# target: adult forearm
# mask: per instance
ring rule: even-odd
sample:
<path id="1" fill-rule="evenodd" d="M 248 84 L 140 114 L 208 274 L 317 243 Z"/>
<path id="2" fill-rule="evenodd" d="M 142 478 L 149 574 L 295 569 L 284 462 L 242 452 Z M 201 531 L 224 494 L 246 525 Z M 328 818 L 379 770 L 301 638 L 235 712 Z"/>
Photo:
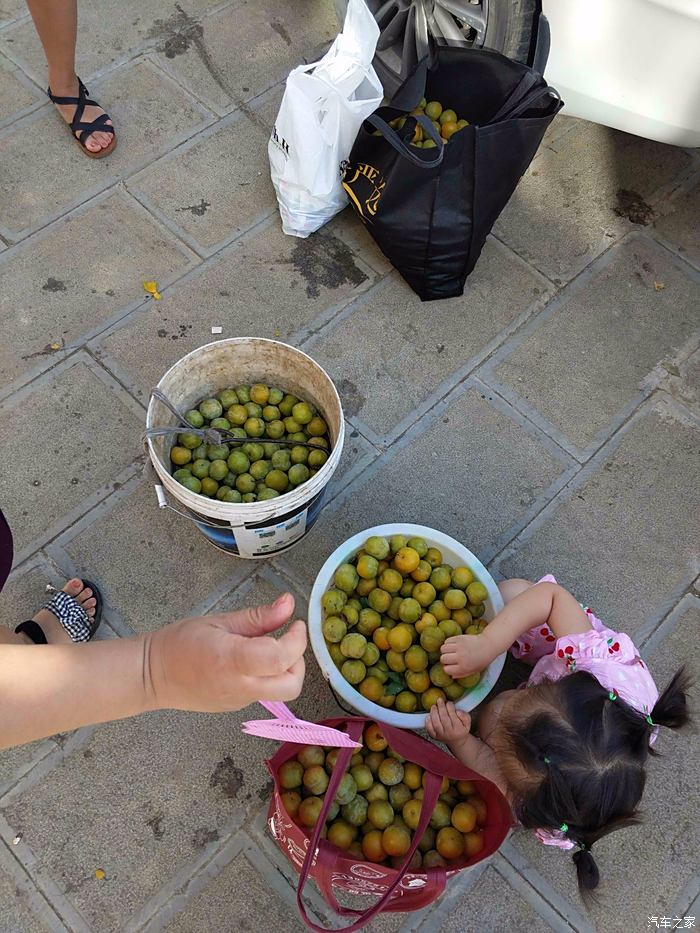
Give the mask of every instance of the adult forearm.
<path id="1" fill-rule="evenodd" d="M 148 666 L 148 640 L 145 636 L 95 642 L 85 645 L 0 645 L 0 748 L 6 748 L 91 724 L 124 718 L 156 707 L 151 689 Z"/>

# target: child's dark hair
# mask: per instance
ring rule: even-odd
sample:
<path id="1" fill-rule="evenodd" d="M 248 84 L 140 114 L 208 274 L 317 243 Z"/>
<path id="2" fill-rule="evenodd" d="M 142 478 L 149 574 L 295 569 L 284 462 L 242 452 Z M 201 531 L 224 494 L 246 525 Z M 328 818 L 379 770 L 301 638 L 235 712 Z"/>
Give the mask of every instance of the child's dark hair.
<path id="1" fill-rule="evenodd" d="M 527 827 L 561 831 L 579 847 L 573 855 L 577 870 L 579 888 L 584 897 L 597 887 L 600 873 L 590 850 L 595 842 L 611 831 L 638 823 L 637 806 L 644 790 L 646 755 L 655 754 L 648 741 L 655 725 L 678 729 L 689 721 L 686 696 L 690 679 L 682 667 L 660 696 L 648 718 L 639 713 L 585 672 L 576 672 L 556 682 L 547 682 L 528 688 L 504 715 L 504 728 L 496 755 L 513 795 L 513 809 L 520 823 Z"/>

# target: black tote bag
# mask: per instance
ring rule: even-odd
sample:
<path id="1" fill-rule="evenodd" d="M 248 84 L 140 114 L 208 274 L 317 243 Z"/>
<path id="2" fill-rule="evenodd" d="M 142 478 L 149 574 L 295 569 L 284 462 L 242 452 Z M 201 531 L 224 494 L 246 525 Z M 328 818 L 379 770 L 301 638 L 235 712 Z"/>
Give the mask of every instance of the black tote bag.
<path id="1" fill-rule="evenodd" d="M 465 280 L 476 264 L 486 238 L 536 152 L 548 126 L 562 105 L 561 99 L 539 73 L 494 51 L 441 47 L 433 50 L 431 65 L 423 61 L 387 107 L 381 108 L 363 124 L 344 168 L 343 185 L 351 203 L 384 254 L 423 301 L 461 296 Z M 414 108 L 422 97 L 442 102 L 471 123 L 453 136 L 447 145 L 426 149 L 410 146 L 417 120 L 427 134 L 435 138 L 435 129 L 426 117 L 409 117 L 401 131 L 390 129 L 388 122 Z"/>

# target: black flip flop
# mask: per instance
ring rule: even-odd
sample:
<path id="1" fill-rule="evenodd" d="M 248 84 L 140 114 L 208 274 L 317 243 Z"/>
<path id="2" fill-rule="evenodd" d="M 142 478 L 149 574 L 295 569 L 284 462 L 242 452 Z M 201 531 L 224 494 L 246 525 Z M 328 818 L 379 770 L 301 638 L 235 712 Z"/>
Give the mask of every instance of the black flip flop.
<path id="1" fill-rule="evenodd" d="M 61 590 L 53 590 L 53 597 L 43 608 L 55 615 L 58 620 L 75 643 L 85 643 L 93 638 L 101 622 L 103 605 L 103 599 L 100 590 L 92 581 L 82 578 L 83 589 L 90 588 L 96 601 L 94 618 L 90 619 L 87 614 L 74 597 Z M 47 644 L 47 639 L 40 625 L 33 620 L 28 620 L 18 625 L 15 629 L 15 633 L 24 633 L 34 644 Z"/>

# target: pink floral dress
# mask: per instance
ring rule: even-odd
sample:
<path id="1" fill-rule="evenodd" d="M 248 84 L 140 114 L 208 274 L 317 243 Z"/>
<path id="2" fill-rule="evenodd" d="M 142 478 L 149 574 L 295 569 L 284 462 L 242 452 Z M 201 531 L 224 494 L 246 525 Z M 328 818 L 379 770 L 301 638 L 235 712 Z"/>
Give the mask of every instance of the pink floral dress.
<path id="1" fill-rule="evenodd" d="M 649 715 L 660 694 L 648 669 L 628 635 L 615 632 L 605 627 L 589 608 L 583 607 L 593 628 L 588 632 L 556 638 L 547 625 L 532 628 L 519 637 L 510 649 L 515 657 L 533 665 L 533 669 L 526 686 L 546 681 L 556 681 L 575 671 L 585 671 L 593 675 L 603 687 L 615 694 L 643 715 Z M 536 833 L 542 843 L 568 849 L 576 845 L 561 832 L 550 832 L 539 829 Z M 557 582 L 553 575 L 545 575 L 539 582 Z M 658 729 L 654 729 L 649 742 L 654 743 Z"/>

